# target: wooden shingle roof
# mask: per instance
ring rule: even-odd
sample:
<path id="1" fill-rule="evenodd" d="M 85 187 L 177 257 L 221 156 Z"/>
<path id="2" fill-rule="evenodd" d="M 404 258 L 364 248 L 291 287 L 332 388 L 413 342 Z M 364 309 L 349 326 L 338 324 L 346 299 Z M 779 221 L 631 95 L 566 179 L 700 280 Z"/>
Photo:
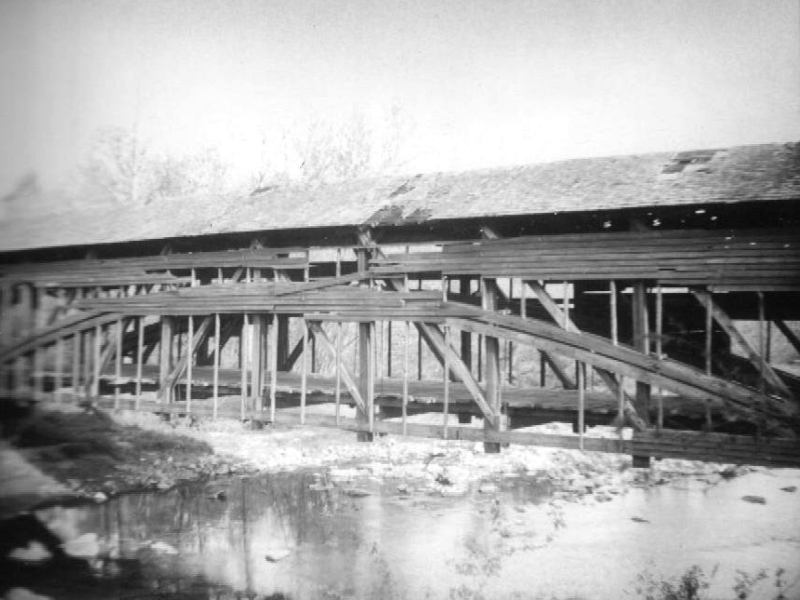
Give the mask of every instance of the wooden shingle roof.
<path id="1" fill-rule="evenodd" d="M 696 151 L 571 160 L 517 167 L 358 180 L 311 188 L 299 186 L 277 187 L 252 196 L 214 196 L 164 199 L 146 206 L 116 206 L 89 213 L 62 212 L 47 218 L 17 219 L 8 214 L 0 224 L 0 251 L 108 243 L 241 232 L 271 231 L 313 227 L 376 225 L 398 225 L 436 220 L 608 210 L 644 207 L 794 200 L 800 199 L 800 143 L 758 145 Z"/>

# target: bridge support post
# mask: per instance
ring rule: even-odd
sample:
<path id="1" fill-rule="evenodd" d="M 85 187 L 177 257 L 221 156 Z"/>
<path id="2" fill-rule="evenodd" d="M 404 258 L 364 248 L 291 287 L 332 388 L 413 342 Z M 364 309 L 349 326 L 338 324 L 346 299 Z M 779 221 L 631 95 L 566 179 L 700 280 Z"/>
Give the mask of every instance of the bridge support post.
<path id="1" fill-rule="evenodd" d="M 633 301 L 632 314 L 633 344 L 635 349 L 645 354 L 649 354 L 650 350 L 649 335 L 649 317 L 647 307 L 647 299 L 646 286 L 644 282 L 638 281 L 633 283 Z M 643 420 L 645 424 L 650 425 L 651 385 L 637 380 L 635 400 L 636 411 Z M 650 468 L 650 456 L 633 455 L 633 468 Z"/>
<path id="2" fill-rule="evenodd" d="M 160 340 L 159 373 L 159 384 L 160 388 L 159 395 L 162 402 L 168 404 L 172 402 L 172 391 L 171 387 L 168 383 L 169 376 L 172 370 L 173 348 L 173 339 L 174 325 L 173 318 L 168 316 L 161 316 Z"/>
<path id="3" fill-rule="evenodd" d="M 468 331 L 461 330 L 460 335 L 460 351 L 461 359 L 467 368 L 472 372 L 472 334 Z M 471 280 L 469 277 L 461 277 L 459 280 L 459 293 L 461 302 L 468 303 L 469 299 Z M 471 424 L 472 415 L 466 412 L 458 412 L 458 424 Z"/>
<path id="4" fill-rule="evenodd" d="M 494 424 L 484 419 L 484 431 L 500 431 L 501 427 L 500 417 L 500 364 L 499 341 L 495 336 L 484 336 L 485 344 L 485 391 L 486 401 L 490 408 L 498 416 Z M 496 280 L 492 279 L 484 279 L 482 287 L 482 300 L 484 310 L 491 311 L 496 309 L 498 291 Z M 501 443 L 484 441 L 484 449 L 485 453 L 500 453 Z"/>
<path id="5" fill-rule="evenodd" d="M 633 287 L 633 309 L 632 314 L 633 336 L 633 344 L 635 349 L 645 354 L 649 354 L 649 329 L 646 288 L 644 282 L 634 282 Z M 636 386 L 636 410 L 641 417 L 649 426 L 650 422 L 650 404 L 651 388 L 649 384 L 637 381 Z"/>
<path id="6" fill-rule="evenodd" d="M 287 370 L 286 366 L 289 356 L 289 317 L 286 315 L 277 315 L 277 363 L 280 370 Z"/>
<path id="7" fill-rule="evenodd" d="M 263 353 L 265 342 L 264 337 L 264 333 L 266 329 L 264 316 L 260 314 L 252 316 L 251 359 L 251 391 L 255 404 L 254 409 L 261 411 L 264 407 L 264 401 L 262 392 L 263 384 Z"/>
<path id="8" fill-rule="evenodd" d="M 359 378 L 358 383 L 359 392 L 364 400 L 366 410 L 356 408 L 356 417 L 360 426 L 369 426 L 371 420 L 368 411 L 374 410 L 373 393 L 372 385 L 374 380 L 373 340 L 373 328 L 370 322 L 358 323 Z M 358 431 L 357 438 L 359 442 L 371 442 L 374 436 L 373 432 L 363 431 Z"/>
<path id="9" fill-rule="evenodd" d="M 356 407 L 356 418 L 360 426 L 371 426 L 374 418 L 374 381 L 376 361 L 373 355 L 375 342 L 373 334 L 375 330 L 374 322 L 360 322 L 358 326 L 358 369 L 359 373 L 358 390 L 364 402 L 365 411 Z M 361 247 L 356 250 L 357 268 L 360 273 L 365 273 L 368 268 L 368 264 L 371 254 L 369 248 Z M 359 431 L 356 438 L 360 442 L 373 442 L 374 433 L 370 431 Z"/>

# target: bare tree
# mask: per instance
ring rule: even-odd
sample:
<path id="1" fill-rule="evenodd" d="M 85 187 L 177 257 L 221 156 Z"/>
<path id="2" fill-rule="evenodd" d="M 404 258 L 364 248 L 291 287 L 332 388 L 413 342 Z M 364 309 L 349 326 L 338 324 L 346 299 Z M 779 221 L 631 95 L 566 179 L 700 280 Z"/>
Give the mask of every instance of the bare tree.
<path id="1" fill-rule="evenodd" d="M 148 169 L 149 155 L 146 147 L 136 136 L 121 128 L 104 128 L 97 133 L 91 147 L 86 161 L 80 170 L 81 186 L 95 195 L 121 203 L 147 201 L 152 190 Z"/>
<path id="2" fill-rule="evenodd" d="M 273 155 L 279 155 L 283 164 L 276 166 L 265 160 L 263 167 L 253 179 L 252 187 L 256 193 L 277 185 L 292 183 L 314 186 L 328 183 L 391 173 L 402 166 L 401 151 L 408 126 L 399 107 L 393 106 L 387 116 L 377 125 L 371 125 L 362 113 L 356 113 L 338 125 L 322 119 L 314 119 L 306 128 L 296 128 L 290 133 L 284 132 L 279 143 L 281 150 L 270 149 Z"/>
<path id="3" fill-rule="evenodd" d="M 79 187 L 82 193 L 96 199 L 109 200 L 122 204 L 146 204 L 159 198 L 206 193 L 219 193 L 226 190 L 228 183 L 228 167 L 223 163 L 215 150 L 207 148 L 195 153 L 181 156 L 158 154 L 134 134 L 119 128 L 110 128 L 99 131 L 81 169 Z"/>

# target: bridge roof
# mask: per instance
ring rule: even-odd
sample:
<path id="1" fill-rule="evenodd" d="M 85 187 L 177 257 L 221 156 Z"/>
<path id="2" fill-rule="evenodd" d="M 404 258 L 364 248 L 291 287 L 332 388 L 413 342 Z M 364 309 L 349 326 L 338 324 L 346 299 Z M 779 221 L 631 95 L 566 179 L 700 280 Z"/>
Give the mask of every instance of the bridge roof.
<path id="1" fill-rule="evenodd" d="M 143 206 L 116 206 L 79 212 L 68 210 L 67 202 L 57 214 L 20 219 L 9 213 L 0 223 L 0 252 L 38 248 L 88 245 L 156 239 L 316 227 L 376 225 L 399 225 L 438 220 L 480 218 L 687 205 L 795 200 L 800 199 L 800 142 L 743 146 L 706 150 L 570 160 L 525 166 L 356 180 L 311 188 L 302 186 L 274 187 L 250 196 L 215 196 L 168 198 Z"/>

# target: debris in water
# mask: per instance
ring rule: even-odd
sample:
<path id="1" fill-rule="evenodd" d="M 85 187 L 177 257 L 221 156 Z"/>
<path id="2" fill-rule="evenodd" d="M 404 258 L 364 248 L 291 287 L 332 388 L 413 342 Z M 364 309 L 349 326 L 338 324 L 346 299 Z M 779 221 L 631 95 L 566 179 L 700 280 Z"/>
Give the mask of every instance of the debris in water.
<path id="1" fill-rule="evenodd" d="M 309 485 L 309 489 L 312 491 L 329 491 L 335 488 L 330 484 L 326 484 L 321 482 L 317 482 Z"/>
<path id="2" fill-rule="evenodd" d="M 440 473 L 435 477 L 435 482 L 441 485 L 445 486 L 449 486 L 453 485 L 453 482 L 446 476 L 442 473 Z"/>
<path id="3" fill-rule="evenodd" d="M 266 553 L 265 558 L 268 562 L 275 563 L 285 559 L 291 554 L 291 551 L 286 548 L 276 548 L 271 550 Z"/>
<path id="4" fill-rule="evenodd" d="M 638 523 L 650 523 L 650 521 L 641 517 L 635 516 L 630 518 L 632 519 L 631 520 Z"/>
<path id="5" fill-rule="evenodd" d="M 218 500 L 223 501 L 227 499 L 227 489 L 223 487 L 213 486 L 209 486 L 205 491 L 206 498 L 210 499 L 214 499 Z"/>
<path id="6" fill-rule="evenodd" d="M 746 502 L 757 504 L 766 504 L 766 500 L 763 496 L 749 495 L 744 495 L 741 499 Z"/>
<path id="7" fill-rule="evenodd" d="M 179 553 L 177 549 L 170 545 L 161 541 L 150 544 L 150 549 L 154 551 L 169 555 L 176 555 Z"/>

